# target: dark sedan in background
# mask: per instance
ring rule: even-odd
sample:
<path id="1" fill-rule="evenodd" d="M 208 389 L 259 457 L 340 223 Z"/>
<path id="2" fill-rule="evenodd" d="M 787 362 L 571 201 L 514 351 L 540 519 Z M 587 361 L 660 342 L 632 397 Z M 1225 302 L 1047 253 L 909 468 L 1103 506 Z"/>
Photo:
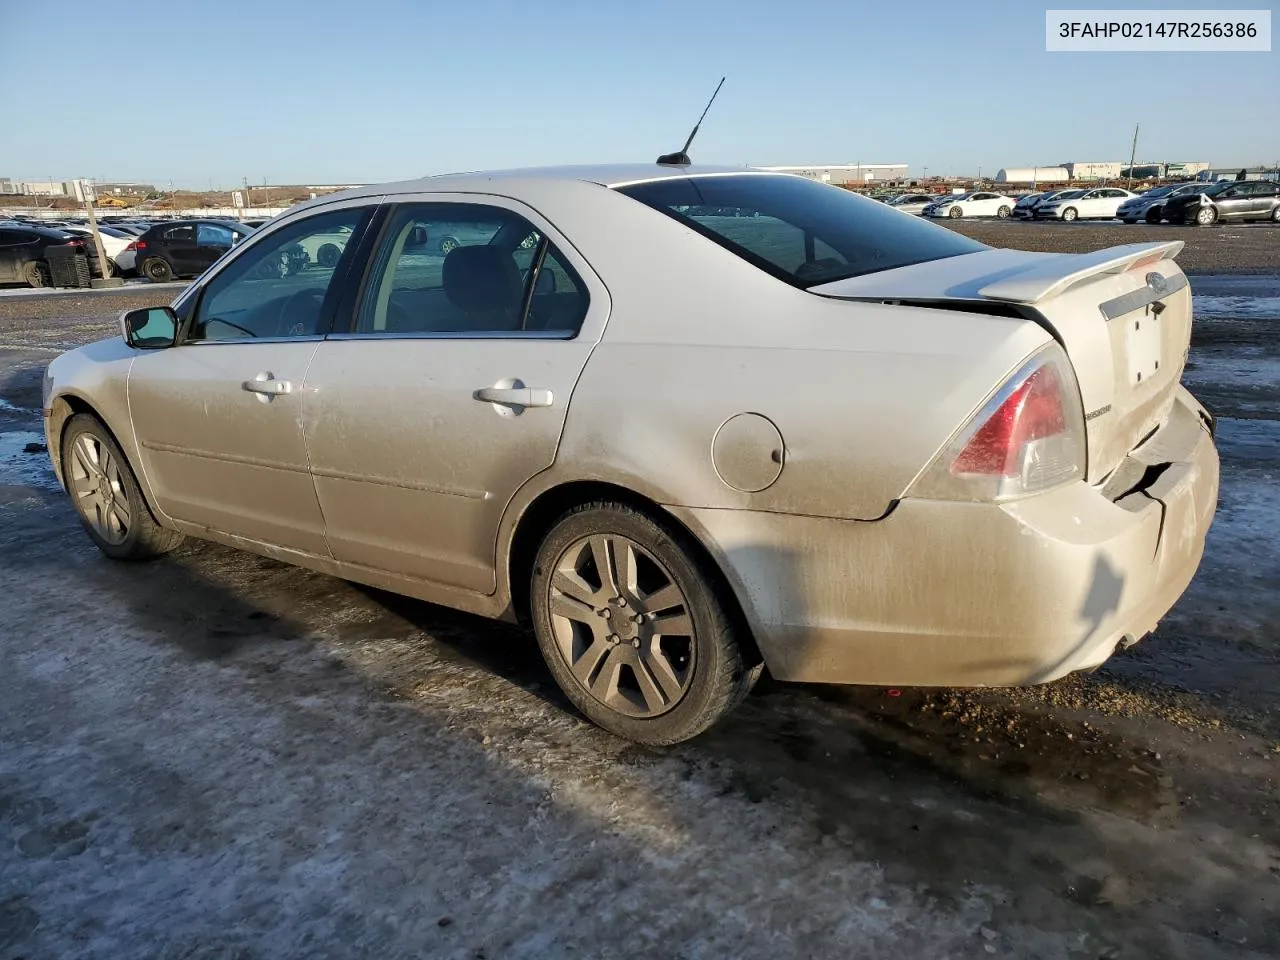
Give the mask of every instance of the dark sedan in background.
<path id="1" fill-rule="evenodd" d="M 139 274 L 155 282 L 199 275 L 232 247 L 250 235 L 252 229 L 238 222 L 212 219 L 169 221 L 155 225 L 129 246 L 136 251 L 136 267 Z"/>
<path id="2" fill-rule="evenodd" d="M 1173 223 L 1194 223 L 1206 225 L 1221 221 L 1269 220 L 1280 224 L 1280 183 L 1265 181 L 1228 181 L 1207 186 L 1203 190 L 1172 197 L 1165 203 L 1161 218 Z"/>
<path id="3" fill-rule="evenodd" d="M 0 283 L 25 283 L 32 287 L 50 286 L 52 276 L 48 262 L 49 250 L 54 247 L 79 247 L 88 257 L 91 276 L 100 276 L 96 255 L 89 242 L 64 230 L 15 221 L 0 222 Z"/>

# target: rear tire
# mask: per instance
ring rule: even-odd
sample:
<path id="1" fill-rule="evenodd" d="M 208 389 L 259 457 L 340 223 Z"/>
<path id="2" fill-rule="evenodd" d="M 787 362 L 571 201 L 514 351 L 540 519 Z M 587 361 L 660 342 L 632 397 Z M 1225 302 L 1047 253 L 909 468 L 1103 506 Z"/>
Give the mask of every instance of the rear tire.
<path id="1" fill-rule="evenodd" d="M 132 561 L 152 560 L 175 549 L 185 539 L 182 534 L 162 527 L 155 521 L 125 456 L 105 425 L 94 415 L 82 412 L 69 419 L 62 435 L 61 457 L 64 483 L 86 532 L 102 552 L 113 559 Z"/>
<path id="2" fill-rule="evenodd" d="M 141 271 L 151 282 L 167 282 L 174 279 L 174 273 L 168 262 L 160 258 L 149 258 L 143 263 Z"/>
<path id="3" fill-rule="evenodd" d="M 1158 224 L 1161 222 L 1162 218 L 1158 210 L 1149 210 L 1145 215 L 1145 221 L 1149 224 Z"/>
<path id="4" fill-rule="evenodd" d="M 1003 219 L 1009 218 L 1011 214 L 1011 209 L 1008 205 L 999 207 L 997 214 L 998 218 Z"/>
<path id="5" fill-rule="evenodd" d="M 687 534 L 633 508 L 616 502 L 602 501 L 582 505 L 561 517 L 544 538 L 535 558 L 531 579 L 532 616 L 538 643 L 552 676 L 573 704 L 595 724 L 621 737 L 651 745 L 669 745 L 695 737 L 728 713 L 747 695 L 764 668 L 739 640 L 735 622 L 718 591 L 718 578 Z M 596 558 L 609 569 L 602 574 Z"/>
<path id="6" fill-rule="evenodd" d="M 38 261 L 31 261 L 23 266 L 23 280 L 32 288 L 43 288 L 51 285 L 51 280 L 47 266 L 43 263 Z"/>
<path id="7" fill-rule="evenodd" d="M 1274 223 L 1280 223 L 1280 205 L 1276 205 L 1278 206 L 1273 210 L 1269 219 Z"/>

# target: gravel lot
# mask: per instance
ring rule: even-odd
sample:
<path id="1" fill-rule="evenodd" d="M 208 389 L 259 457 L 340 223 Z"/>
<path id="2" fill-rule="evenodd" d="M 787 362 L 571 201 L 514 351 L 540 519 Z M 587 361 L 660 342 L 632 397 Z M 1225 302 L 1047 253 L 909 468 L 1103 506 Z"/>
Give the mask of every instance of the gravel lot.
<path id="1" fill-rule="evenodd" d="M 91 547 L 40 454 L 22 451 L 37 435 L 41 368 L 57 351 L 111 333 L 120 308 L 169 301 L 174 290 L 0 298 L 0 762 L 0 958 L 218 958 L 799 957 L 885 958 L 1259 958 L 1280 956 L 1280 509 L 1275 489 L 1280 460 L 1280 278 L 1195 277 L 1198 318 L 1187 381 L 1221 415 L 1222 503 L 1199 578 L 1156 635 L 1094 674 L 1024 691 L 978 692 L 782 686 L 767 680 L 733 717 L 696 741 L 664 752 L 627 745 L 578 720 L 553 686 L 530 640 L 517 630 L 194 541 L 166 560 L 141 567 L 113 564 Z M 1239 274 L 1280 263 L 1280 229 L 1177 230 L 1188 269 Z M 962 223 L 959 229 L 1029 247 L 1084 249 L 1165 234 L 1169 229 Z"/>

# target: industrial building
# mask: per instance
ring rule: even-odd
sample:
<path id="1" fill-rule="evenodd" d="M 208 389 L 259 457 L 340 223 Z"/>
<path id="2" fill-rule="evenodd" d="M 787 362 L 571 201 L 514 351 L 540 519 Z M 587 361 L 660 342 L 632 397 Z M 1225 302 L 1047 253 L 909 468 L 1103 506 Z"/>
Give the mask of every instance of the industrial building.
<path id="1" fill-rule="evenodd" d="M 822 182 L 836 185 L 855 184 L 901 180 L 907 178 L 908 164 L 856 164 L 796 166 L 765 166 L 756 168 L 770 171 L 795 174 Z"/>
<path id="2" fill-rule="evenodd" d="M 1051 166 L 1049 167 L 1015 168 L 1003 168 L 998 171 L 995 178 L 995 183 L 1022 184 L 1040 184 L 1065 183 L 1070 179 L 1065 166 Z"/>
<path id="3" fill-rule="evenodd" d="M 1119 161 L 1108 162 L 1071 162 L 1059 164 L 1067 171 L 1069 180 L 1108 180 L 1120 177 L 1123 164 Z"/>

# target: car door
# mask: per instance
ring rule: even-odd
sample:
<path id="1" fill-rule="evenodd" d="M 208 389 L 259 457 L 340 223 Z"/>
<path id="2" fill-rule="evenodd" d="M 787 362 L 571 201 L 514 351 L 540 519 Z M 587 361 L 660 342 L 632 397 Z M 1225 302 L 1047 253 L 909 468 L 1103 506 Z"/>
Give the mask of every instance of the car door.
<path id="1" fill-rule="evenodd" d="M 1247 189 L 1248 205 L 1247 213 L 1242 216 L 1252 219 L 1264 219 L 1270 215 L 1278 188 L 1275 184 L 1262 181 L 1256 181 L 1241 185 Z"/>
<path id="2" fill-rule="evenodd" d="M 165 228 L 160 235 L 161 250 L 168 260 L 176 274 L 187 275 L 200 272 L 195 252 L 196 244 L 196 230 L 194 224 L 180 224 Z"/>
<path id="3" fill-rule="evenodd" d="M 196 227 L 196 241 L 194 255 L 197 272 L 202 272 L 233 247 L 234 235 L 230 227 L 211 223 L 198 223 Z"/>
<path id="4" fill-rule="evenodd" d="M 252 540 L 327 557 L 323 521 L 310 475 L 302 427 L 302 390 L 309 364 L 330 325 L 356 246 L 351 244 L 334 267 L 313 266 L 285 278 L 260 269 L 288 245 L 342 225 L 362 231 L 374 208 L 366 201 L 342 204 L 286 222 L 246 246 L 241 254 L 222 265 L 179 307 L 184 318 L 178 346 L 140 353 L 128 377 L 130 409 L 144 471 L 159 508 L 173 518 Z"/>
<path id="5" fill-rule="evenodd" d="M 23 281 L 22 268 L 27 258 L 24 252 L 31 246 L 24 238 L 24 232 L 17 229 L 0 229 L 0 282 L 14 283 Z"/>
<path id="6" fill-rule="evenodd" d="M 1238 219 L 1242 218 L 1248 214 L 1252 201 L 1249 189 L 1250 184 L 1240 183 L 1227 187 L 1219 194 L 1213 198 L 1219 219 L 1225 220 Z"/>
<path id="7" fill-rule="evenodd" d="M 389 212 L 378 249 L 371 261 L 350 332 L 332 334 L 319 348 L 307 379 L 304 415 L 315 485 L 333 557 L 341 561 L 479 593 L 495 590 L 495 538 L 504 509 L 521 485 L 552 464 L 574 387 L 608 315 L 608 295 L 602 283 L 550 224 L 518 201 L 428 194 L 407 199 Z"/>

